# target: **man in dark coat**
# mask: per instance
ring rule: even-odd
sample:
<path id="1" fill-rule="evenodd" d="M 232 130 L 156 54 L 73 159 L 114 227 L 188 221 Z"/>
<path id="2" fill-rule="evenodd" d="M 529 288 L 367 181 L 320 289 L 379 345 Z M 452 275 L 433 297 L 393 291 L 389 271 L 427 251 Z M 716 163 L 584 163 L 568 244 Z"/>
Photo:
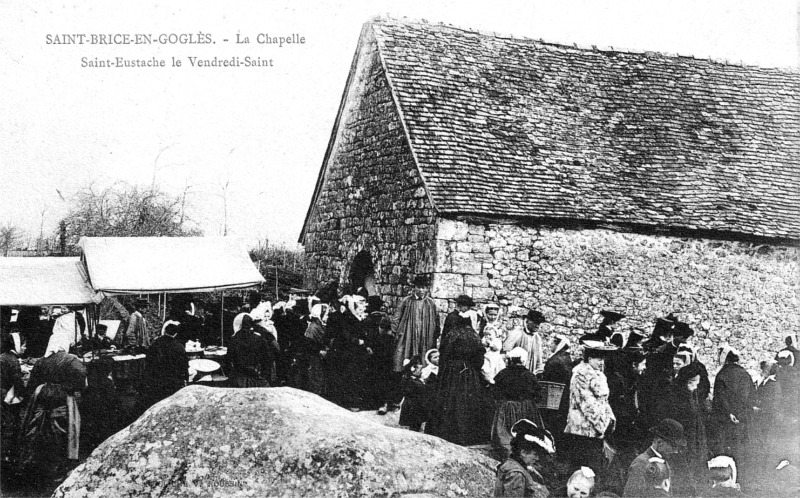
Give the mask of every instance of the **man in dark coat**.
<path id="1" fill-rule="evenodd" d="M 395 348 L 393 356 L 393 370 L 400 373 L 403 369 L 404 360 L 417 356 L 423 357 L 427 351 L 435 347 L 440 331 L 438 310 L 435 303 L 429 295 L 430 278 L 424 275 L 417 275 L 414 279 L 414 289 L 412 295 L 402 300 L 395 310 L 392 320 L 392 330 L 395 337 Z"/>
<path id="2" fill-rule="evenodd" d="M 149 406 L 175 393 L 183 387 L 188 379 L 188 359 L 185 352 L 184 346 L 180 344 L 176 338 L 179 331 L 179 324 L 168 324 L 164 329 L 164 334 L 156 339 L 147 350 L 144 379 L 144 400 L 145 406 Z"/>
<path id="3" fill-rule="evenodd" d="M 276 340 L 266 331 L 262 332 L 267 338 L 254 332 L 254 324 L 251 315 L 246 314 L 242 317 L 241 328 L 231 339 L 228 351 L 228 362 L 230 366 L 230 377 L 233 387 L 269 387 L 271 374 L 275 356 L 274 349 L 275 345 L 271 348 L 270 343 Z"/>
<path id="4" fill-rule="evenodd" d="M 559 408 L 555 410 L 545 409 L 540 412 L 545 426 L 550 430 L 556 440 L 557 448 L 562 448 L 563 434 L 569 409 L 569 401 L 570 397 L 569 388 L 572 374 L 573 362 L 569 349 L 569 343 L 565 335 L 553 334 L 550 349 L 552 354 L 545 363 L 544 369 L 541 380 L 547 382 L 552 382 L 564 385 Z"/>
<path id="5" fill-rule="evenodd" d="M 652 443 L 648 449 L 633 460 L 628 470 L 627 478 L 622 497 L 640 497 L 649 495 L 646 488 L 645 472 L 648 464 L 652 458 L 658 458 L 666 461 L 678 454 L 686 444 L 683 428 L 680 423 L 672 419 L 664 419 L 650 430 L 654 436 Z"/>
<path id="6" fill-rule="evenodd" d="M 717 375 L 714 384 L 714 393 L 709 428 L 713 435 L 713 454 L 723 454 L 731 456 L 743 467 L 746 452 L 745 443 L 754 403 L 753 401 L 754 385 L 750 376 L 744 368 L 739 365 L 739 352 L 730 346 L 726 346 L 720 350 L 720 361 L 724 365 Z"/>

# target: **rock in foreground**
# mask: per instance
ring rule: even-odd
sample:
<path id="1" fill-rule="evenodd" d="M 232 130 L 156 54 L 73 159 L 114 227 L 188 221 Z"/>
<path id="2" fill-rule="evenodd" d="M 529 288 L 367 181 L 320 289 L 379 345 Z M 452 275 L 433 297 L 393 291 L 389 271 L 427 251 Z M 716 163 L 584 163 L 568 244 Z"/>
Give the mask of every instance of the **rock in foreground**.
<path id="1" fill-rule="evenodd" d="M 210 496 L 397 496 L 417 494 L 444 496 L 488 496 L 493 490 L 495 461 L 476 452 L 433 437 L 402 429 L 389 428 L 349 412 L 313 394 L 289 388 L 259 389 L 227 389 L 190 386 L 152 407 L 135 422 L 100 445 L 82 465 L 78 466 L 55 492 L 56 497 L 160 496 L 181 497 Z"/>

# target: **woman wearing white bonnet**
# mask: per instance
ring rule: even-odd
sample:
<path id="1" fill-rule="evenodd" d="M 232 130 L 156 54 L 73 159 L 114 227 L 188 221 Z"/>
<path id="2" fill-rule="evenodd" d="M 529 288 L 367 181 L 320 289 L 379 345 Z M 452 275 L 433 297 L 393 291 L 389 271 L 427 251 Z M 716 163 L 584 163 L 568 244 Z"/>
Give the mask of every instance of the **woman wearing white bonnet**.
<path id="1" fill-rule="evenodd" d="M 584 466 L 575 471 L 570 477 L 566 485 L 566 491 L 565 495 L 569 498 L 587 498 L 592 495 L 595 485 L 595 472 L 590 468 Z"/>
<path id="2" fill-rule="evenodd" d="M 308 373 L 303 375 L 301 382 L 311 393 L 322 394 L 325 383 L 324 367 L 322 358 L 327 354 L 328 339 L 325 328 L 328 312 L 328 305 L 322 304 L 315 304 L 310 311 L 308 326 L 304 335 L 305 340 L 301 360 L 304 364 L 299 370 Z"/>
<path id="3" fill-rule="evenodd" d="M 719 455 L 708 461 L 710 488 L 703 496 L 735 496 L 740 494 L 740 487 L 737 481 L 737 467 L 734 459 L 726 455 Z"/>
<path id="4" fill-rule="evenodd" d="M 484 338 L 488 337 L 500 339 L 501 343 L 505 340 L 506 336 L 505 330 L 502 326 L 500 315 L 500 308 L 498 304 L 494 303 L 487 303 L 483 309 L 483 330 L 481 331 Z"/>
<path id="5" fill-rule="evenodd" d="M 541 388 L 535 376 L 527 367 L 528 354 L 525 349 L 518 347 L 511 350 L 508 354 L 508 366 L 494 377 L 496 394 L 499 401 L 493 419 L 491 437 L 493 448 L 504 457 L 508 455 L 512 438 L 511 429 L 515 422 L 521 419 L 529 419 L 540 427 L 544 427 L 535 401 L 541 395 Z"/>

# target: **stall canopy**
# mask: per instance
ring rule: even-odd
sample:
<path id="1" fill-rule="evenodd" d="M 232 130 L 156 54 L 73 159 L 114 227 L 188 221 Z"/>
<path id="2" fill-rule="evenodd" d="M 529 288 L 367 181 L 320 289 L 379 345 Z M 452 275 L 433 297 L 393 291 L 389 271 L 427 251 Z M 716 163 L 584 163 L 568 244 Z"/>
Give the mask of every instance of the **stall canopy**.
<path id="1" fill-rule="evenodd" d="M 51 305 L 79 305 L 91 303 L 99 303 L 103 296 L 93 290 L 87 278 L 85 266 L 78 257 L 0 257 L 0 305 L 32 306 Z"/>
<path id="2" fill-rule="evenodd" d="M 251 260 L 243 244 L 238 239 L 227 237 L 83 237 L 80 242 L 90 281 L 93 288 L 111 294 L 145 294 L 156 293 L 201 292 L 252 287 L 265 281 Z"/>

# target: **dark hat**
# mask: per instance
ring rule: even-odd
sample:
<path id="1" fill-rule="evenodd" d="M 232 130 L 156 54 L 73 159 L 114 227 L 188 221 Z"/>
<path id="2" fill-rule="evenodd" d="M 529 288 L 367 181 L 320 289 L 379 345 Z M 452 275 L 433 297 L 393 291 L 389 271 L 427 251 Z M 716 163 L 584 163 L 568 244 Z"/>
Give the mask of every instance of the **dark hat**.
<path id="1" fill-rule="evenodd" d="M 108 327 L 106 325 L 98 323 L 95 328 L 95 329 L 98 334 L 102 332 L 103 333 L 107 332 Z"/>
<path id="2" fill-rule="evenodd" d="M 640 328 L 633 328 L 630 332 L 627 340 L 624 346 L 625 349 L 642 349 L 641 343 L 646 335 L 645 331 Z"/>
<path id="3" fill-rule="evenodd" d="M 526 316 L 526 320 L 532 321 L 536 324 L 544 323 L 547 321 L 544 315 L 540 311 L 536 310 L 530 310 Z"/>
<path id="4" fill-rule="evenodd" d="M 695 332 L 687 323 L 681 322 L 676 322 L 673 331 L 674 336 L 682 338 L 687 338 L 693 336 Z"/>
<path id="5" fill-rule="evenodd" d="M 671 314 L 664 318 L 657 318 L 655 326 L 653 330 L 653 336 L 658 337 L 661 335 L 667 335 L 672 334 L 676 323 L 675 317 L 671 318 L 672 314 Z"/>
<path id="6" fill-rule="evenodd" d="M 623 335 L 619 332 L 614 332 L 609 340 L 610 344 L 615 346 L 618 348 L 622 348 L 624 339 Z"/>
<path id="7" fill-rule="evenodd" d="M 523 440 L 529 443 L 532 443 L 540 448 L 545 452 L 551 454 L 555 453 L 555 442 L 552 434 L 548 431 L 539 427 L 533 422 L 527 419 L 521 419 L 512 426 L 510 431 L 515 440 Z"/>
<path id="8" fill-rule="evenodd" d="M 413 286 L 418 287 L 428 287 L 430 284 L 430 276 L 426 274 L 419 274 L 414 276 L 413 282 Z"/>
<path id="9" fill-rule="evenodd" d="M 580 341 L 584 348 L 584 354 L 588 357 L 605 357 L 614 352 L 619 350 L 619 348 L 613 345 L 609 345 L 601 341 L 586 337 L 591 335 L 583 336 Z"/>
<path id="10" fill-rule="evenodd" d="M 245 331 L 252 330 L 254 322 L 253 318 L 248 314 L 245 314 L 242 318 L 240 331 L 241 330 Z"/>
<path id="11" fill-rule="evenodd" d="M 684 429 L 682 425 L 673 419 L 665 418 L 660 421 L 656 426 L 650 428 L 650 432 L 656 436 L 667 441 L 672 444 L 681 447 L 685 447 L 687 443 L 684 433 Z"/>
<path id="12" fill-rule="evenodd" d="M 638 349 L 632 348 L 630 349 L 624 348 L 619 351 L 624 355 L 625 361 L 638 364 L 639 363 L 647 358 L 642 349 Z"/>
<path id="13" fill-rule="evenodd" d="M 381 297 L 377 295 L 373 295 L 366 298 L 367 304 L 367 313 L 370 313 L 379 311 L 382 309 L 384 302 Z"/>
<path id="14" fill-rule="evenodd" d="M 624 314 L 613 311 L 603 310 L 599 313 L 604 317 L 604 322 L 609 323 L 613 323 L 618 321 L 626 317 Z"/>
<path id="15" fill-rule="evenodd" d="M 457 306 L 463 306 L 474 307 L 475 303 L 473 299 L 469 296 L 465 295 L 460 295 L 456 298 L 455 302 Z"/>
<path id="16" fill-rule="evenodd" d="M 677 377 L 675 382 L 679 385 L 686 383 L 691 379 L 697 376 L 703 376 L 703 369 L 700 364 L 695 362 L 691 362 L 682 368 L 678 372 Z"/>

